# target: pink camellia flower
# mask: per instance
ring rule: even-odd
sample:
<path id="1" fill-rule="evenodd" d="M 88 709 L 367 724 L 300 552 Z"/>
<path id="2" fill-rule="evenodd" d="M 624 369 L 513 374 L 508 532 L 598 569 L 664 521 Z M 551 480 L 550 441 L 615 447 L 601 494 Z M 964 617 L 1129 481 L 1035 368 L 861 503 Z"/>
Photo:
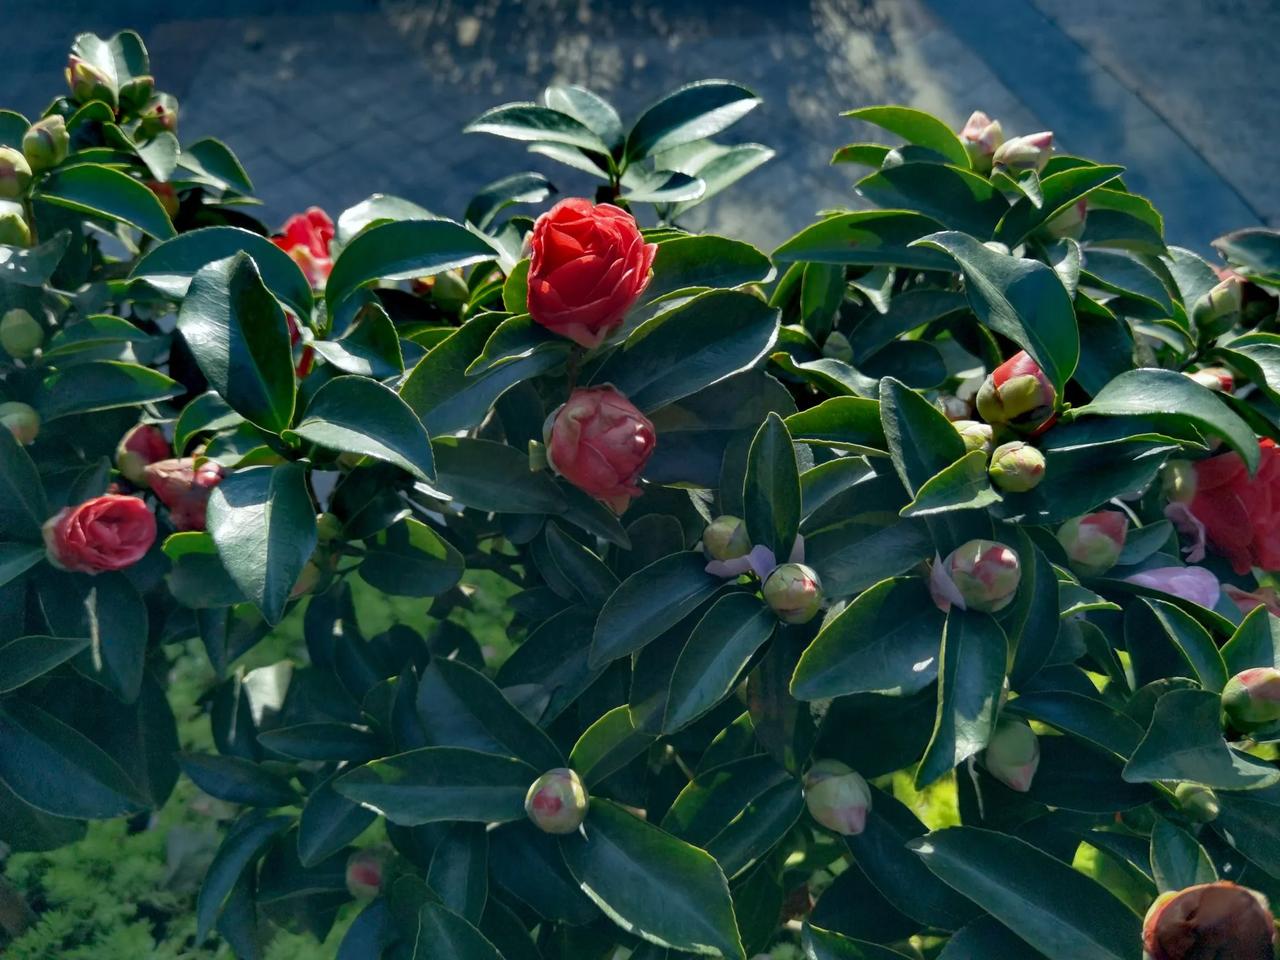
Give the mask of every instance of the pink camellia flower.
<path id="1" fill-rule="evenodd" d="M 1010 139 L 1001 144 L 996 150 L 992 159 L 995 167 L 1001 167 L 1016 173 L 1032 170 L 1042 172 L 1052 152 L 1053 134 L 1049 130 Z"/>
<path id="2" fill-rule="evenodd" d="M 529 312 L 536 323 L 589 349 L 598 346 L 622 323 L 623 317 L 648 285 L 658 245 L 645 243 L 632 215 L 611 204 L 594 205 L 585 199 L 569 198 L 557 204 L 537 219 L 532 233 L 527 295 Z"/>
<path id="3" fill-rule="evenodd" d="M 1059 528 L 1057 539 L 1067 553 L 1072 569 L 1085 576 L 1101 576 L 1115 565 L 1125 544 L 1129 522 L 1128 517 L 1118 511 L 1101 511 L 1069 520 Z"/>
<path id="4" fill-rule="evenodd" d="M 1197 566 L 1172 566 L 1146 570 L 1126 577 L 1125 581 L 1179 597 L 1211 609 L 1215 607 L 1221 594 L 1221 586 L 1216 576 L 1205 568 Z"/>
<path id="5" fill-rule="evenodd" d="M 1143 947 L 1151 960 L 1274 960 L 1275 926 L 1266 898 L 1257 892 L 1227 881 L 1218 881 L 1164 893 L 1156 898 L 1146 915 L 1143 926 Z"/>
<path id="6" fill-rule="evenodd" d="M 1002 717 L 983 754 L 983 764 L 992 775 L 1014 791 L 1026 793 L 1030 788 L 1040 761 L 1040 746 L 1037 736 L 1027 723 L 1021 720 Z"/>
<path id="7" fill-rule="evenodd" d="M 158 499 L 169 509 L 171 522 L 177 531 L 199 531 L 205 529 L 207 504 L 211 491 L 225 476 L 223 468 L 216 461 L 204 460 L 197 468 L 194 457 L 163 460 L 145 467 L 146 480 Z"/>
<path id="8" fill-rule="evenodd" d="M 157 531 L 155 517 L 144 502 L 138 497 L 106 494 L 72 507 L 63 508 L 42 526 L 48 560 L 54 565 L 64 570 L 93 574 L 105 571 L 117 571 L 137 563 L 147 552 L 155 540 Z"/>
<path id="9" fill-rule="evenodd" d="M 272 237 L 272 242 L 286 252 L 299 266 L 314 289 L 322 289 L 332 269 L 331 244 L 336 232 L 333 222 L 323 210 L 317 207 L 311 207 L 303 214 L 294 215 L 287 220 L 280 235 Z"/>
<path id="10" fill-rule="evenodd" d="M 998 612 L 1014 600 L 1020 580 L 1020 562 L 1017 552 L 1005 545 L 994 541 L 977 539 L 966 542 L 944 559 L 935 559 L 930 578 L 929 589 L 936 605 L 945 613 L 954 605 L 961 609 L 972 609 L 984 612 Z"/>
<path id="11" fill-rule="evenodd" d="M 656 437 L 653 425 L 623 394 L 610 385 L 574 390 L 568 401 L 549 417 L 544 432 L 548 461 L 555 471 L 583 491 L 605 502 L 619 514 L 625 511 L 631 498 L 642 493 L 636 482 L 655 447 Z"/>
<path id="12" fill-rule="evenodd" d="M 159 428 L 151 424 L 138 424 L 127 432 L 118 444 L 115 457 L 117 469 L 131 482 L 139 486 L 146 485 L 145 468 L 151 464 L 170 457 L 171 453 L 170 443 Z"/>
<path id="13" fill-rule="evenodd" d="M 993 157 L 997 149 L 1005 141 L 1000 121 L 994 121 L 982 111 L 974 111 L 958 135 L 964 145 L 973 169 L 983 173 L 990 171 Z"/>
<path id="14" fill-rule="evenodd" d="M 1039 433 L 1052 424 L 1057 397 L 1052 382 L 1032 357 L 1025 351 L 1020 351 L 995 369 L 984 381 L 976 394 L 977 409 L 985 421 L 993 425 L 1010 424 L 1032 428 Z"/>
<path id="15" fill-rule="evenodd" d="M 1280 570 L 1280 451 L 1269 437 L 1259 441 L 1261 460 L 1257 473 L 1251 477 L 1242 458 L 1233 451 L 1196 462 L 1195 495 L 1189 505 L 1189 511 L 1204 527 L 1208 545 L 1228 559 L 1236 573 L 1243 574 L 1256 566 L 1269 571 Z"/>
<path id="16" fill-rule="evenodd" d="M 1245 614 L 1260 606 L 1266 607 L 1272 614 L 1280 616 L 1280 595 L 1274 587 L 1268 586 L 1257 587 L 1252 591 L 1247 591 L 1229 583 L 1222 587 L 1229 599 Z"/>
<path id="17" fill-rule="evenodd" d="M 842 835 L 849 836 L 861 834 L 865 829 L 867 817 L 872 805 L 872 798 L 866 780 L 846 764 L 832 759 L 823 759 L 815 762 L 805 774 L 803 780 L 804 798 L 811 816 L 820 824 Z"/>

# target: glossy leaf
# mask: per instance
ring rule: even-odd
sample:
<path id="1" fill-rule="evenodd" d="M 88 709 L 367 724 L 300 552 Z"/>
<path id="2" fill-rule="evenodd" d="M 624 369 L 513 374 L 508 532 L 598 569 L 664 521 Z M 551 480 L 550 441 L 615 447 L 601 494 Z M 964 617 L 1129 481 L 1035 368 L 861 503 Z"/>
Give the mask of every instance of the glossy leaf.
<path id="1" fill-rule="evenodd" d="M 593 665 L 602 665 L 638 650 L 662 634 L 720 589 L 723 581 L 705 572 L 706 558 L 699 552 L 681 552 L 658 560 L 624 580 L 602 608 L 595 629 L 590 660 Z"/>

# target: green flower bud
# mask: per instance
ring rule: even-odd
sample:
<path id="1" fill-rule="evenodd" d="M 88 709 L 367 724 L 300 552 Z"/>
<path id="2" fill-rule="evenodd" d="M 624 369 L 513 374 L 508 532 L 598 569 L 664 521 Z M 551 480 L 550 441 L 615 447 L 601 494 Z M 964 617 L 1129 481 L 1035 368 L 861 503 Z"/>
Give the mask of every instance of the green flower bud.
<path id="1" fill-rule="evenodd" d="M 153 137 L 164 131 L 172 133 L 177 131 L 178 111 L 177 101 L 173 97 L 166 94 L 161 94 L 150 102 L 142 112 L 140 130 L 145 137 Z"/>
<path id="2" fill-rule="evenodd" d="M 24 135 L 22 141 L 23 153 L 33 171 L 38 172 L 54 167 L 63 162 L 68 154 L 69 144 L 69 137 L 64 118 L 56 114 L 44 118 L 31 126 Z"/>
<path id="3" fill-rule="evenodd" d="M 1175 789 L 1175 799 L 1181 811 L 1189 818 L 1197 822 L 1206 823 L 1215 820 L 1220 812 L 1220 804 L 1215 792 L 1208 787 L 1196 783 L 1182 782 Z"/>
<path id="4" fill-rule="evenodd" d="M 150 100 L 154 92 L 154 78 L 148 74 L 131 79 L 119 89 L 119 104 L 122 112 L 128 114 L 134 113 L 142 109 Z"/>
<path id="5" fill-rule="evenodd" d="M 702 540 L 704 551 L 710 559 L 724 561 L 740 558 L 746 555 L 752 547 L 744 521 L 737 517 L 725 515 L 717 518 L 705 529 Z"/>
<path id="6" fill-rule="evenodd" d="M 989 424 L 998 425 L 1007 423 L 1037 427 L 1046 422 L 1053 414 L 1057 397 L 1053 386 L 1038 364 L 1025 351 L 1021 351 L 995 369 L 984 381 L 977 393 L 976 402 L 979 413 Z"/>
<path id="7" fill-rule="evenodd" d="M 1027 792 L 1031 786 L 1040 761 L 1040 747 L 1038 738 L 1027 723 L 1020 720 L 1002 717 L 983 754 L 983 764 L 994 777 L 1011 789 L 1020 792 Z"/>
<path id="8" fill-rule="evenodd" d="M 979 421 L 967 420 L 955 420 L 953 425 L 964 441 L 966 452 L 979 451 L 990 453 L 992 449 L 994 433 L 990 425 Z"/>
<path id="9" fill-rule="evenodd" d="M 836 359 L 846 363 L 851 363 L 853 359 L 853 350 L 848 338 L 842 333 L 838 331 L 832 331 L 826 338 L 823 344 L 822 351 L 824 357 Z"/>
<path id="10" fill-rule="evenodd" d="M 329 512 L 322 512 L 316 517 L 317 537 L 317 542 L 322 545 L 329 544 L 341 535 L 343 527 L 341 521 L 333 514 Z"/>
<path id="11" fill-rule="evenodd" d="M 1046 222 L 1044 229 L 1050 236 L 1058 238 L 1069 238 L 1079 240 L 1085 229 L 1087 217 L 1087 200 L 1082 198 L 1069 206 Z"/>
<path id="12" fill-rule="evenodd" d="M 1143 925 L 1143 947 L 1150 960 L 1274 960 L 1275 926 L 1267 899 L 1259 893 L 1227 881 L 1218 881 L 1164 893 L 1156 898 L 1146 915 Z"/>
<path id="13" fill-rule="evenodd" d="M 30 245 L 31 239 L 30 231 L 22 212 L 20 205 L 9 201 L 0 201 L 0 244 L 19 247 L 26 247 Z"/>
<path id="14" fill-rule="evenodd" d="M 12 358 L 25 359 L 31 357 L 44 341 L 44 330 L 37 320 L 26 310 L 17 308 L 7 311 L 0 320 L 0 345 Z"/>
<path id="15" fill-rule="evenodd" d="M 1020 562 L 1017 552 L 1005 545 L 994 541 L 977 539 L 967 542 L 935 565 L 930 580 L 930 590 L 936 604 L 944 610 L 955 604 L 967 609 L 990 613 L 999 611 L 1014 600 L 1020 581 Z"/>
<path id="16" fill-rule="evenodd" d="M 525 798 L 525 811 L 530 820 L 542 831 L 552 834 L 569 834 L 578 830 L 586 817 L 589 801 L 584 785 L 576 772 L 566 768 L 557 768 L 544 773 L 530 787 Z"/>
<path id="17" fill-rule="evenodd" d="M 1100 576 L 1112 568 L 1117 562 L 1125 544 L 1129 521 L 1126 515 L 1117 511 L 1101 511 L 1072 519 L 1059 528 L 1057 538 L 1069 557 L 1071 569 L 1084 576 Z"/>
<path id="18" fill-rule="evenodd" d="M 1280 671 L 1273 667 L 1261 667 L 1244 670 L 1232 677 L 1223 689 L 1222 698 L 1223 707 L 1227 717 L 1236 729 L 1247 732 L 1273 724 L 1280 720 Z"/>
<path id="19" fill-rule="evenodd" d="M 12 434 L 19 444 L 26 445 L 32 443 L 38 436 L 41 422 L 37 412 L 29 405 L 19 402 L 0 402 L 0 424 Z"/>
<path id="20" fill-rule="evenodd" d="M 823 590 L 817 574 L 812 568 L 800 563 L 787 563 L 776 567 L 764 582 L 763 594 L 766 601 L 781 621 L 790 624 L 804 624 L 813 619 L 820 610 L 823 600 Z"/>
<path id="21" fill-rule="evenodd" d="M 867 816 L 872 804 L 870 790 L 865 779 L 845 763 L 825 758 L 814 763 L 805 774 L 803 782 L 805 802 L 810 814 L 819 824 L 844 836 L 858 835 L 864 831 Z"/>
<path id="22" fill-rule="evenodd" d="M 469 302 L 470 292 L 467 283 L 460 271 L 455 270 L 442 273 L 434 277 L 431 287 L 431 298 L 433 303 L 447 313 L 456 313 Z"/>
<path id="23" fill-rule="evenodd" d="M 1231 322 L 1242 311 L 1244 296 L 1244 280 L 1238 276 L 1230 276 L 1217 284 L 1206 294 L 1197 301 L 1193 309 L 1193 318 L 1196 325 L 1202 327 L 1222 321 Z"/>
<path id="24" fill-rule="evenodd" d="M 1026 492 L 1035 488 L 1043 479 L 1046 463 L 1044 455 L 1034 447 L 1019 440 L 999 446 L 992 455 L 989 471 L 992 482 L 1001 489 L 1010 492 Z"/>
<path id="25" fill-rule="evenodd" d="M 69 58 L 65 72 L 65 76 L 72 99 L 81 104 L 94 100 L 102 100 L 114 109 L 116 102 L 116 96 L 111 79 L 101 70 L 92 64 L 73 54 Z"/>
<path id="26" fill-rule="evenodd" d="M 1171 460 L 1165 464 L 1162 474 L 1162 492 L 1170 503 L 1188 504 L 1194 499 L 1197 487 L 1197 474 L 1193 464 L 1185 460 Z"/>
<path id="27" fill-rule="evenodd" d="M 9 147 L 0 147 L 0 199 L 16 200 L 24 197 L 30 186 L 32 178 L 32 170 L 27 160 L 20 151 Z"/>

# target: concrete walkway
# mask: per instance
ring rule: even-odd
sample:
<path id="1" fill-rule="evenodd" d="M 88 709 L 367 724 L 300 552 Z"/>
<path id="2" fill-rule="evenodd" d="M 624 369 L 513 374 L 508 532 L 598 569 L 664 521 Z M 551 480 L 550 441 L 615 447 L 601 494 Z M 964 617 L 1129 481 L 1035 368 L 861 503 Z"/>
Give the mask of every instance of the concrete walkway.
<path id="1" fill-rule="evenodd" d="M 766 142 L 780 151 L 775 161 L 689 218 L 690 226 L 733 233 L 771 248 L 826 208 L 857 203 L 849 188 L 858 171 L 827 166 L 832 149 L 862 134 L 839 111 L 870 103 L 903 102 L 936 112 L 958 126 L 973 108 L 983 108 L 1015 133 L 1053 128 L 1064 150 L 1131 166 L 1128 183 L 1164 210 L 1169 241 L 1202 248 L 1228 228 L 1280 221 L 1280 181 L 1272 174 L 1280 147 L 1280 69 L 1273 42 L 1280 33 L 1280 6 L 1268 0 L 820 0 L 780 3 L 775 0 L 473 0 L 189 0 L 181 5 L 153 0 L 0 0 L 0 15 L 19 28 L 0 31 L 0 102 L 34 114 L 60 86 L 64 53 L 75 31 L 138 28 L 149 45 L 160 85 L 181 98 L 181 138 L 218 135 L 241 155 L 274 222 L 313 203 L 335 212 L 375 191 L 404 195 L 441 214 L 458 216 L 477 187 L 506 173 L 540 168 L 566 193 L 591 191 L 589 179 L 492 137 L 459 133 L 466 120 L 499 102 L 532 99 L 548 81 L 582 82 L 612 99 L 629 119 L 651 99 L 680 83 L 704 77 L 733 78 L 755 89 L 766 102 L 725 137 Z"/>

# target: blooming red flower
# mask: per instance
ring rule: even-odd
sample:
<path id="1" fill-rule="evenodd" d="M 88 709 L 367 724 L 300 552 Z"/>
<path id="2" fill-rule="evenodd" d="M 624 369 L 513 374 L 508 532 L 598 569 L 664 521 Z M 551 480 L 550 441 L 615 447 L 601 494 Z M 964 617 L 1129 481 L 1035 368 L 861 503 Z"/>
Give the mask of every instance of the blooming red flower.
<path id="1" fill-rule="evenodd" d="M 1196 494 L 1189 506 L 1190 512 L 1204 525 L 1209 546 L 1229 560 L 1236 573 L 1244 574 L 1255 566 L 1268 571 L 1280 570 L 1280 451 L 1270 438 L 1259 441 L 1261 459 L 1257 474 L 1251 477 L 1242 458 L 1233 451 L 1196 462 Z"/>
<path id="2" fill-rule="evenodd" d="M 319 289 L 323 287 L 332 269 L 331 243 L 335 235 L 335 227 L 328 215 L 318 207 L 311 207 L 303 214 L 294 215 L 287 220 L 281 234 L 272 238 L 272 242 L 286 252 L 299 266 L 307 277 L 313 288 Z"/>
<path id="3" fill-rule="evenodd" d="M 606 502 L 618 513 L 623 513 L 632 497 L 641 494 L 637 481 L 657 442 L 653 424 L 621 393 L 613 386 L 576 389 L 565 404 L 549 418 L 545 432 L 548 459 L 553 469 L 583 491 Z"/>
<path id="4" fill-rule="evenodd" d="M 528 287 L 528 309 L 535 322 L 587 348 L 596 347 L 621 324 L 625 314 L 648 285 L 657 245 L 645 243 L 631 214 L 611 204 L 594 205 L 584 199 L 572 198 L 562 201 L 537 219 L 532 235 Z"/>
<path id="5" fill-rule="evenodd" d="M 169 509 L 171 522 L 177 531 L 205 530 L 207 502 L 212 489 L 224 478 L 224 470 L 216 461 L 206 460 L 196 467 L 194 458 L 187 457 L 178 459 L 167 459 L 148 465 L 145 470 L 147 482 L 160 501 Z"/>
<path id="6" fill-rule="evenodd" d="M 42 526 L 48 559 L 60 569 L 91 574 L 124 569 L 136 563 L 144 556 L 155 540 L 157 531 L 155 517 L 143 501 L 137 497 L 107 494 L 72 507 L 63 508 Z"/>

